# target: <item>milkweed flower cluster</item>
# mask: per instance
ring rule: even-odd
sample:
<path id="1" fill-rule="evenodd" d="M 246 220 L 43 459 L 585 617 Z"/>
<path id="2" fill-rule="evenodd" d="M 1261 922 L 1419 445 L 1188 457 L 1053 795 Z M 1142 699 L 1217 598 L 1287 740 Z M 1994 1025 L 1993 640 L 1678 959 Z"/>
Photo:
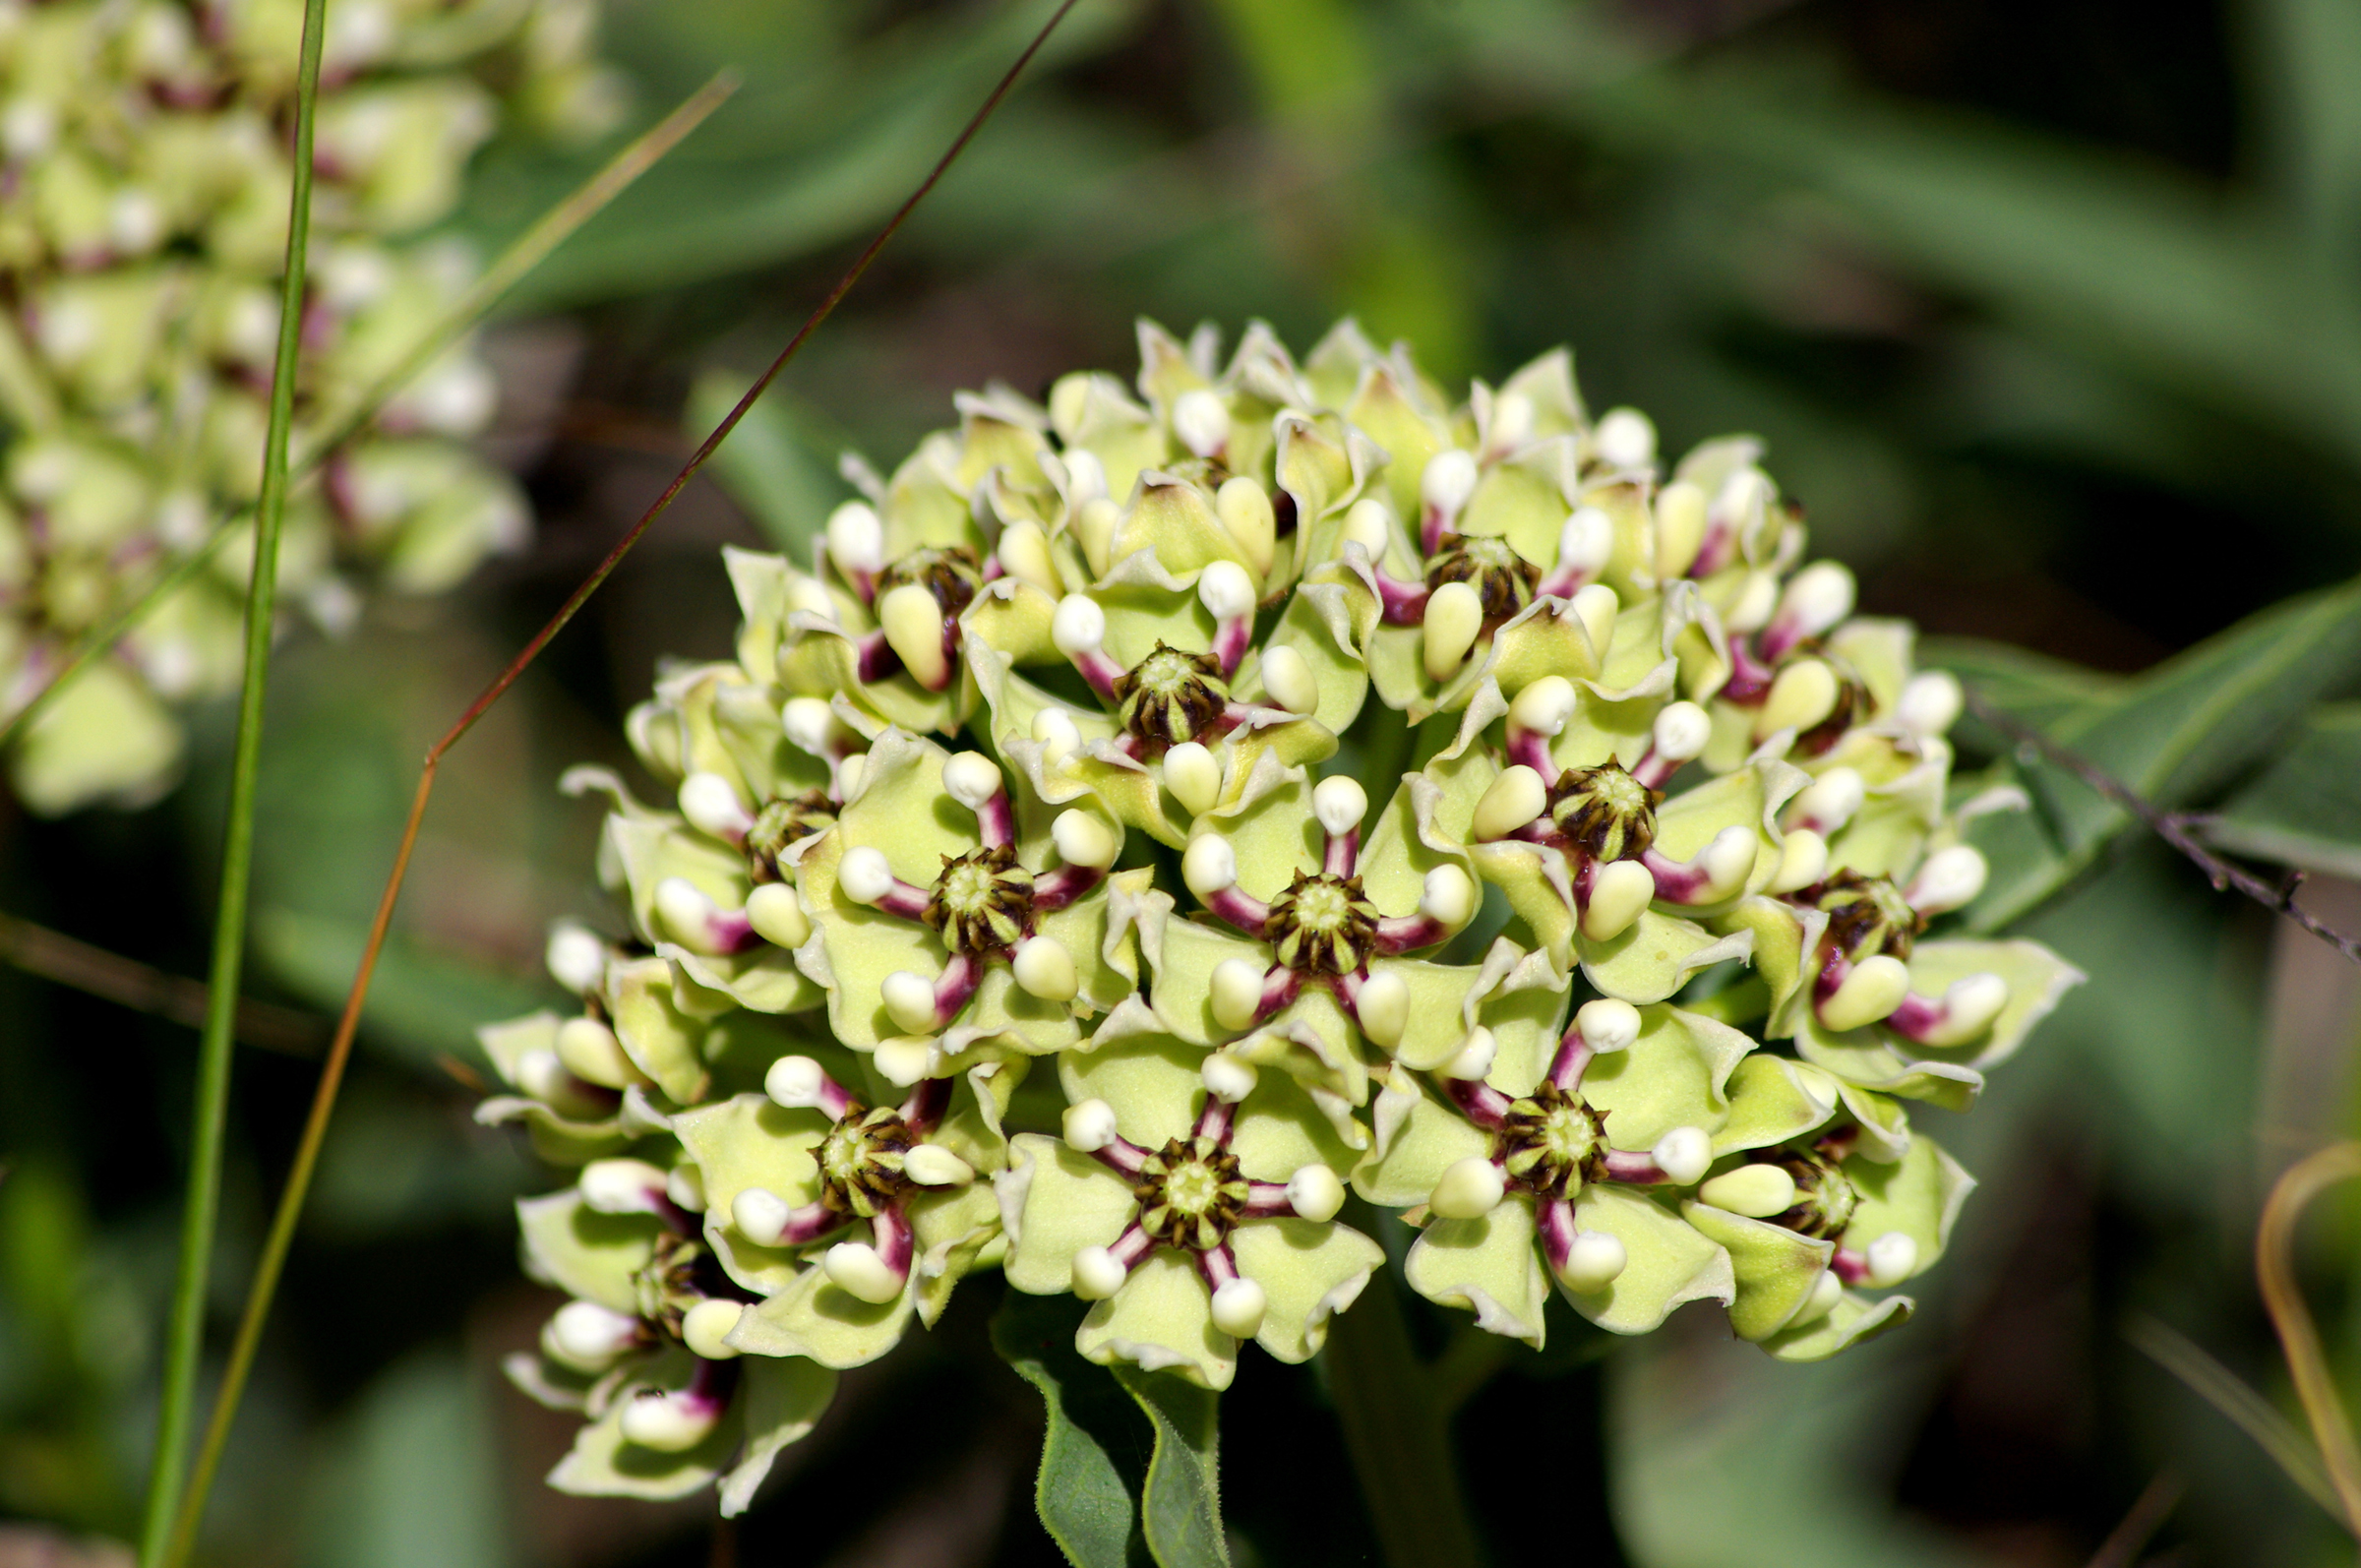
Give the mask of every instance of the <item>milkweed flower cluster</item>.
<path id="1" fill-rule="evenodd" d="M 47 683 L 71 650 L 257 495 L 276 340 L 290 192 L 295 62 L 304 7 L 293 0 L 0 0 L 0 717 L 15 712 Z M 349 417 L 472 280 L 464 251 L 413 238 L 455 204 L 469 158 L 503 117 L 545 135 L 575 139 L 604 131 L 620 107 L 614 76 L 595 60 L 593 0 L 357 0 L 329 7 L 316 129 L 314 220 L 294 444 Z M 414 594 L 447 589 L 487 554 L 522 544 L 530 517 L 516 485 L 464 444 L 493 416 L 498 390 L 488 365 L 462 344 L 424 371 L 289 506 L 279 571 L 292 602 L 331 631 L 351 623 L 363 582 Z M 232 542 L 208 570 L 156 607 L 114 656 L 84 671 L 9 759 L 18 794 L 35 811 L 54 814 L 101 799 L 136 804 L 169 784 L 183 745 L 174 705 L 235 689 L 247 550 Z"/>
<path id="2" fill-rule="evenodd" d="M 809 562 L 728 553 L 743 619 L 734 659 L 669 671 L 629 726 L 659 802 L 593 768 L 567 782 L 611 796 L 599 872 L 629 919 L 618 936 L 559 928 L 549 968 L 580 1003 L 484 1031 L 506 1092 L 480 1116 L 521 1125 L 575 1185 L 521 1205 L 527 1270 L 573 1297 L 512 1372 L 531 1394 L 590 1417 L 552 1482 L 573 1490 L 672 1496 L 716 1481 L 730 1511 L 827 1405 L 835 1377 L 937 1319 L 966 1273 L 997 1267 L 1015 1291 L 1081 1297 L 1080 1354 L 1228 1387 L 1248 1341 L 1285 1362 L 1308 1359 L 1387 1256 L 1365 1230 L 1387 1209 L 1411 1227 L 1406 1283 L 1490 1332 L 1542 1346 L 1551 1293 L 1601 1329 L 1639 1335 L 1688 1301 L 1718 1302 L 1735 1333 L 1785 1360 L 1820 1359 L 1902 1321 L 1973 1182 L 1923 1127 L 1925 1107 L 1961 1113 L 2079 975 L 2039 944 L 1941 935 L 1985 878 L 1962 820 L 2002 801 L 1951 798 L 1952 677 L 1913 668 L 1910 627 L 1856 614 L 1851 574 L 1806 555 L 1802 522 L 1740 438 L 1663 462 L 1645 416 L 1586 413 L 1561 351 L 1453 404 L 1399 348 L 1382 353 L 1346 323 L 1300 362 L 1258 326 L 1221 368 L 1208 332 L 1184 343 L 1145 326 L 1137 383 L 1078 373 L 1038 404 L 995 387 L 887 476 L 848 459 L 860 495 L 828 516 Z"/>

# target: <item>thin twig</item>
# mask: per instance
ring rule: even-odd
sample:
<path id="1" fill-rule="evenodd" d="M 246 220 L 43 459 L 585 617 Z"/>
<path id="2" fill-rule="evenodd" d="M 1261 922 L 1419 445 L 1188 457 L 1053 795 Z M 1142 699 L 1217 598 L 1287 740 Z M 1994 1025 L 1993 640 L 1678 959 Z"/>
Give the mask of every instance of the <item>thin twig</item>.
<path id="1" fill-rule="evenodd" d="M 308 440 L 291 464 L 291 480 L 302 481 L 379 416 L 387 403 L 564 241 L 610 203 L 724 102 L 740 86 L 736 73 L 726 69 L 604 165 L 591 179 L 534 222 L 416 339 L 402 359 Z M 90 662 L 110 650 L 159 603 L 207 569 L 214 554 L 255 513 L 243 506 L 220 517 L 208 536 L 117 614 L 89 634 L 24 705 L 0 724 L 0 746 L 5 746 L 61 695 Z"/>
<path id="2" fill-rule="evenodd" d="M 298 60 L 289 218 L 279 318 L 245 611 L 243 666 L 206 1009 L 199 1054 L 187 1189 L 154 1451 L 146 1499 L 140 1550 L 141 1568 L 160 1568 L 169 1558 L 181 1506 L 188 1439 L 194 1417 L 224 1147 L 231 1058 L 248 912 L 264 708 L 274 616 L 278 558 L 289 486 L 289 453 L 307 274 L 316 118 L 326 0 L 306 0 Z"/>
<path id="3" fill-rule="evenodd" d="M 2290 920 L 2354 962 L 2361 965 L 2361 938 L 2341 932 L 2318 920 L 2295 901 L 2306 874 L 2292 868 L 2272 882 L 2224 858 L 2197 837 L 2194 830 L 2204 819 L 2201 814 L 2171 812 L 2155 806 L 2094 763 L 1969 691 L 1966 705 L 1984 723 L 2016 743 L 2021 752 L 2028 748 L 2134 815 L 2167 844 L 2199 867 L 2218 891 L 2234 890 Z"/>
<path id="4" fill-rule="evenodd" d="M 2305 1208 L 2327 1186 L 2361 1176 L 2361 1143 L 2343 1142 L 2322 1149 L 2290 1168 L 2274 1185 L 2265 1207 L 2256 1237 L 2256 1263 L 2259 1288 L 2284 1353 L 2295 1387 L 2343 1509 L 2346 1529 L 2361 1539 L 2361 1448 L 2357 1448 L 2351 1422 L 2328 1366 L 2317 1331 L 2294 1273 L 2293 1231 Z"/>
<path id="5" fill-rule="evenodd" d="M 2155 1476 L 2093 1555 L 2087 1568 L 2132 1568 L 2142 1550 L 2177 1505 L 2187 1486 L 2178 1474 L 2168 1469 Z"/>
<path id="6" fill-rule="evenodd" d="M 0 912 L 0 959 L 27 973 L 193 1028 L 201 1027 L 207 1011 L 208 987 L 202 982 L 163 971 L 5 912 Z M 326 1020 L 302 1011 L 241 997 L 236 1010 L 236 1036 L 250 1046 L 297 1056 L 318 1056 L 327 1037 Z"/>
<path id="7" fill-rule="evenodd" d="M 776 358 L 701 444 L 654 502 L 509 666 L 427 752 L 410 809 L 360 962 L 343 1007 L 294 1159 L 255 1273 L 201 1453 L 197 1485 L 192 1486 L 174 1538 L 175 1552 L 165 1568 L 184 1560 L 202 1514 L 206 1493 L 227 1439 L 333 1109 L 360 1017 L 443 758 L 512 686 L 604 581 L 824 322 L 976 136 L 1078 0 L 1062 0 L 931 171 L 838 280 Z"/>

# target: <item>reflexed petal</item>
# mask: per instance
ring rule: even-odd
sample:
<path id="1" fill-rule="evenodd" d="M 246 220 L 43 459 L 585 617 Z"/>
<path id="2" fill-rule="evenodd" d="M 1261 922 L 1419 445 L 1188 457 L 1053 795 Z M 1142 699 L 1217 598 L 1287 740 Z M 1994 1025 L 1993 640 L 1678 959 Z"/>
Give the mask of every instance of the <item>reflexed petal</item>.
<path id="1" fill-rule="evenodd" d="M 1537 1243 L 1532 1200 L 1513 1194 L 1484 1218 L 1465 1221 L 1438 1220 L 1427 1226 L 1410 1251 L 1403 1270 L 1410 1285 L 1432 1301 L 1476 1311 L 1478 1327 L 1542 1348 L 1544 1337 L 1544 1314 L 1549 1285 Z"/>
<path id="2" fill-rule="evenodd" d="M 1120 1360 L 1151 1370 L 1172 1369 L 1195 1384 L 1217 1391 L 1227 1388 L 1236 1370 L 1237 1341 L 1213 1327 L 1209 1293 L 1191 1265 L 1177 1251 L 1160 1247 L 1138 1266 L 1114 1297 L 1094 1305 L 1076 1334 L 1076 1349 L 1088 1359 L 1105 1364 Z"/>

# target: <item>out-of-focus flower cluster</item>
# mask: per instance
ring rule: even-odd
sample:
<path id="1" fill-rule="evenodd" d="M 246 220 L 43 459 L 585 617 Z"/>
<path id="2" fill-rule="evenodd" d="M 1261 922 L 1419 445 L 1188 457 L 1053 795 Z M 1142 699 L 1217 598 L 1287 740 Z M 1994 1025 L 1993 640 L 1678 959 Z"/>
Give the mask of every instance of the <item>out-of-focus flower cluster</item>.
<path id="1" fill-rule="evenodd" d="M 612 796 L 598 869 L 628 916 L 616 936 L 559 928 L 548 963 L 580 1005 L 485 1030 L 506 1093 L 483 1106 L 579 1179 L 522 1207 L 526 1268 L 573 1297 L 512 1373 L 534 1396 L 591 1418 L 552 1482 L 573 1490 L 672 1496 L 719 1479 L 724 1511 L 743 1508 L 778 1450 L 818 1418 L 838 1371 L 880 1357 L 977 1268 L 999 1268 L 1013 1290 L 1089 1299 L 1078 1351 L 1226 1388 L 1247 1340 L 1284 1361 L 1306 1360 L 1387 1256 L 1366 1231 L 1388 1210 L 1407 1224 L 1406 1283 L 1491 1332 L 1542 1346 L 1550 1294 L 1604 1330 L 1648 1333 L 1686 1301 L 1719 1302 L 1735 1333 L 1785 1360 L 1820 1359 L 1904 1320 L 1972 1183 L 1924 1125 L 1968 1107 L 2078 974 L 2039 944 L 1941 935 L 1985 877 L 1961 822 L 2007 800 L 1952 797 L 1947 731 L 1962 701 L 1951 676 L 1915 670 L 1908 625 L 1857 615 L 1849 572 L 1807 557 L 1802 523 L 1741 437 L 1664 462 L 1639 412 L 1587 414 L 1562 352 L 1457 401 L 1347 323 L 1300 361 L 1257 326 L 1221 369 L 1210 332 L 1183 343 L 1145 326 L 1137 383 L 1078 373 L 1042 406 L 994 387 L 888 476 L 847 459 L 861 496 L 828 517 L 810 564 L 733 551 L 726 561 L 744 615 L 734 660 L 669 670 L 630 723 L 632 747 L 668 797 L 649 805 L 595 768 L 567 782 Z"/>
<path id="2" fill-rule="evenodd" d="M 288 214 L 299 0 L 0 0 L 0 717 L 28 702 L 77 644 L 254 498 L 259 487 Z M 316 136 L 311 285 L 305 305 L 295 445 L 352 415 L 472 280 L 465 253 L 413 238 L 456 203 L 467 161 L 504 116 L 543 135 L 575 139 L 603 133 L 621 107 L 615 78 L 594 59 L 594 0 L 353 0 L 329 7 Z M 485 556 L 522 544 L 530 517 L 517 487 L 465 444 L 494 414 L 498 391 L 489 368 L 462 344 L 421 374 L 291 503 L 278 571 L 292 603 L 331 631 L 352 622 L 365 583 L 413 594 L 447 589 Z M 154 609 L 115 656 L 86 671 L 9 759 L 18 793 L 33 810 L 55 814 L 96 800 L 139 802 L 170 783 L 183 744 L 173 705 L 235 688 L 248 549 L 232 541 L 209 570 Z"/>

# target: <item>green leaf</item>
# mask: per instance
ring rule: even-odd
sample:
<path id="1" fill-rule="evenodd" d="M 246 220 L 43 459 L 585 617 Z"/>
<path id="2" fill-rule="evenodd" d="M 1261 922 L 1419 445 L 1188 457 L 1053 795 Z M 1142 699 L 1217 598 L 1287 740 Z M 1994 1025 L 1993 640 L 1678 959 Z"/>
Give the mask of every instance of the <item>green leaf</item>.
<path id="1" fill-rule="evenodd" d="M 2020 665 L 2016 678 L 1977 690 L 1998 707 L 2032 691 L 2028 711 L 2046 715 L 2045 734 L 2156 806 L 2177 810 L 2199 804 L 2272 748 L 2309 706 L 2351 675 L 2361 651 L 2361 584 L 2349 584 L 2271 607 L 2133 680 L 2062 706 L 2071 679 L 2031 663 Z M 2091 865 L 2134 818 L 2065 768 L 2020 756 L 2000 771 L 2023 782 L 2035 804 L 2032 814 L 1997 814 L 1976 818 L 1968 834 L 1991 862 L 1985 893 L 1967 911 L 1969 928 L 1987 932 L 2020 919 Z M 1972 659 L 1955 665 L 1975 685 Z"/>
<path id="2" fill-rule="evenodd" d="M 1010 1289 L 993 1321 L 992 1334 L 995 1349 L 1046 1400 L 1047 1425 L 1036 1488 L 1036 1507 L 1043 1526 L 1074 1568 L 1132 1568 L 1150 1561 L 1138 1525 L 1135 1495 L 1147 1478 L 1139 1462 L 1149 1443 L 1138 1412 L 1123 1396 L 1106 1369 L 1083 1359 L 1074 1347 L 1074 1335 L 1087 1305 L 1068 1296 L 1035 1297 Z"/>
<path id="3" fill-rule="evenodd" d="M 1156 1437 L 1142 1495 L 1143 1526 L 1147 1546 L 1159 1568 L 1227 1568 L 1231 1561 L 1221 1521 L 1218 1478 L 1218 1396 L 1169 1371 L 1148 1372 L 1126 1365 L 1116 1367 L 1116 1377 L 1149 1417 Z"/>
<path id="4" fill-rule="evenodd" d="M 2325 705 L 2311 712 L 2256 778 L 2235 793 L 2203 829 L 2208 840 L 2234 853 L 2347 877 L 2361 877 L 2361 703 Z"/>
<path id="5" fill-rule="evenodd" d="M 365 1037 L 417 1065 L 428 1066 L 444 1054 L 474 1060 L 474 1029 L 486 1018 L 518 1013 L 548 999 L 547 988 L 457 956 L 425 951 L 414 941 L 395 934 L 384 945 L 363 1018 Z M 365 926 L 313 912 L 264 907 L 254 917 L 256 953 L 277 978 L 298 995 L 326 1009 L 339 1008 L 366 942 Z"/>

